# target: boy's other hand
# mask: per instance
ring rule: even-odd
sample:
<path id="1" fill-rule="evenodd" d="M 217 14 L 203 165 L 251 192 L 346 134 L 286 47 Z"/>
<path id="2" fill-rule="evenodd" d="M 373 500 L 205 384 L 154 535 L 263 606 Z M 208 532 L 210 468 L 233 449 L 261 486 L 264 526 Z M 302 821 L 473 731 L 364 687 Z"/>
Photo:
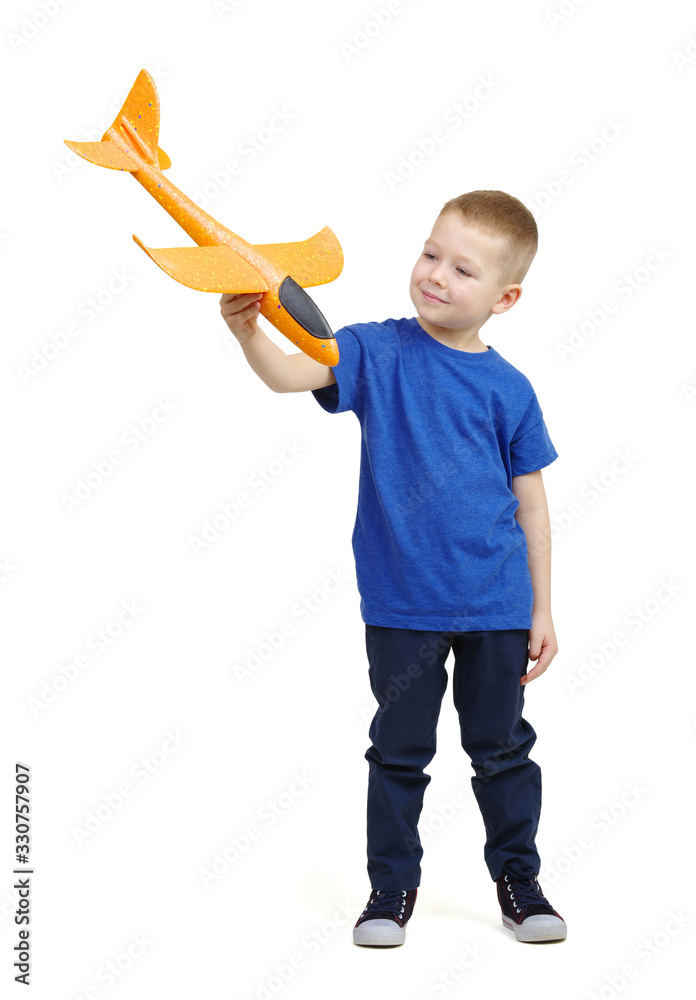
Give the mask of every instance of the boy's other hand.
<path id="1" fill-rule="evenodd" d="M 533 620 L 529 635 L 529 641 L 528 660 L 536 660 L 536 665 L 522 677 L 520 683 L 523 685 L 535 679 L 545 672 L 558 651 L 558 645 L 550 613 L 543 612 L 533 613 L 532 618 Z"/>
<path id="2" fill-rule="evenodd" d="M 262 293 L 245 293 L 241 294 L 223 293 L 220 299 L 220 312 L 232 333 L 236 336 L 239 341 L 249 340 L 253 335 L 259 329 L 256 320 L 260 307 L 259 303 Z"/>

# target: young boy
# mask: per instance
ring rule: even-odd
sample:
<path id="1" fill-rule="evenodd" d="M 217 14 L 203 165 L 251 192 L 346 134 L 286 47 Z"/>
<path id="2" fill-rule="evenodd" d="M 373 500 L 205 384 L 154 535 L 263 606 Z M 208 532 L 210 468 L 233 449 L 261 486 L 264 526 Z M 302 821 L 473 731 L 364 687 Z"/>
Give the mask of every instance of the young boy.
<path id="1" fill-rule="evenodd" d="M 401 945 L 420 885 L 422 849 L 417 826 L 429 777 L 423 771 L 435 754 L 437 721 L 447 682 L 445 663 L 451 648 L 454 654 L 453 693 L 464 748 L 475 772 L 472 784 L 486 830 L 485 861 L 496 885 L 503 923 L 521 941 L 563 940 L 567 925 L 543 895 L 536 876 L 541 866 L 535 843 L 541 804 L 541 768 L 527 757 L 537 734 L 522 716 L 524 685 L 546 671 L 558 648 L 550 610 L 550 524 L 541 470 L 557 457 L 530 381 L 478 335 L 490 315 L 506 313 L 521 296 L 521 283 L 538 249 L 535 218 L 519 200 L 501 191 L 474 191 L 445 203 L 411 275 L 410 293 L 417 317 L 349 325 L 335 333 L 341 359 L 333 370 L 300 353 L 286 355 L 256 326 L 259 294 L 221 296 L 221 312 L 254 370 L 273 392 L 310 391 L 327 412 L 355 411 L 362 429 L 358 509 L 352 538 L 372 691 L 379 704 L 370 728 L 367 810 L 367 869 L 373 891 L 352 932 L 356 945 Z"/>

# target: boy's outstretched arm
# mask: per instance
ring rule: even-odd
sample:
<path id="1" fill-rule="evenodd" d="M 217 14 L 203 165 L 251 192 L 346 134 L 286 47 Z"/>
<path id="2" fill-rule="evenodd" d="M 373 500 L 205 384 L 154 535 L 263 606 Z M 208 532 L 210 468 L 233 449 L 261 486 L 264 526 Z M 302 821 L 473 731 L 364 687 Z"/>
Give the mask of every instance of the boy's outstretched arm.
<path id="1" fill-rule="evenodd" d="M 523 529 L 527 540 L 528 560 L 534 595 L 529 643 L 529 659 L 537 661 L 535 666 L 521 679 L 521 684 L 525 684 L 541 675 L 547 668 L 558 651 L 558 645 L 552 620 L 550 598 L 551 538 L 550 520 L 541 469 L 528 474 L 512 478 L 512 491 L 520 503 L 514 516 Z"/>
<path id="2" fill-rule="evenodd" d="M 288 356 L 262 332 L 257 323 L 260 293 L 237 294 L 225 293 L 220 298 L 220 312 L 231 331 L 239 341 L 249 365 L 269 388 L 276 392 L 292 392 L 316 389 L 332 384 L 336 379 L 332 369 L 313 360 L 302 352 Z"/>

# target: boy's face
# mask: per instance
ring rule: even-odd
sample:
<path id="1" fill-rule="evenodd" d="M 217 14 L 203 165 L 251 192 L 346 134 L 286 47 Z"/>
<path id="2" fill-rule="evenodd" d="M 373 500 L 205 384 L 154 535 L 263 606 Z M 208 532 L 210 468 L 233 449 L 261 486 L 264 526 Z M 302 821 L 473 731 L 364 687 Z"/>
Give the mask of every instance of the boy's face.
<path id="1" fill-rule="evenodd" d="M 448 212 L 438 218 L 411 275 L 410 294 L 422 325 L 427 332 L 450 339 L 453 333 L 469 333 L 475 335 L 491 314 L 504 312 L 515 302 L 521 293 L 521 286 L 517 284 L 499 285 L 498 262 L 505 247 L 505 240 L 500 237 L 491 237 L 470 225 L 456 212 Z"/>

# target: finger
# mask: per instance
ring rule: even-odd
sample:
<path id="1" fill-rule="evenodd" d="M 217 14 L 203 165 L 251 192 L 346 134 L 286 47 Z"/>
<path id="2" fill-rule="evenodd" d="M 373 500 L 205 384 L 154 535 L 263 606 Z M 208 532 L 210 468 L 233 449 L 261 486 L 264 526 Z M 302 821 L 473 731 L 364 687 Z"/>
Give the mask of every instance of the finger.
<path id="1" fill-rule="evenodd" d="M 541 656 L 535 666 L 521 679 L 521 684 L 525 684 L 537 678 L 545 672 L 549 664 L 549 657 Z"/>
<path id="2" fill-rule="evenodd" d="M 530 637 L 529 644 L 528 655 L 530 660 L 537 660 L 542 651 L 544 642 L 544 635 L 538 636 L 534 636 Z"/>
<path id="3" fill-rule="evenodd" d="M 229 303 L 225 306 L 221 307 L 221 314 L 226 321 L 237 320 L 242 322 L 252 316 L 258 314 L 260 306 L 256 301 L 245 307 L 240 308 L 238 302 L 233 303 Z"/>
<path id="4" fill-rule="evenodd" d="M 240 313 L 252 306 L 254 307 L 259 306 L 259 300 L 253 301 L 252 302 L 253 296 L 249 295 L 238 295 L 233 297 L 231 301 L 223 308 L 227 316 L 232 316 Z"/>

